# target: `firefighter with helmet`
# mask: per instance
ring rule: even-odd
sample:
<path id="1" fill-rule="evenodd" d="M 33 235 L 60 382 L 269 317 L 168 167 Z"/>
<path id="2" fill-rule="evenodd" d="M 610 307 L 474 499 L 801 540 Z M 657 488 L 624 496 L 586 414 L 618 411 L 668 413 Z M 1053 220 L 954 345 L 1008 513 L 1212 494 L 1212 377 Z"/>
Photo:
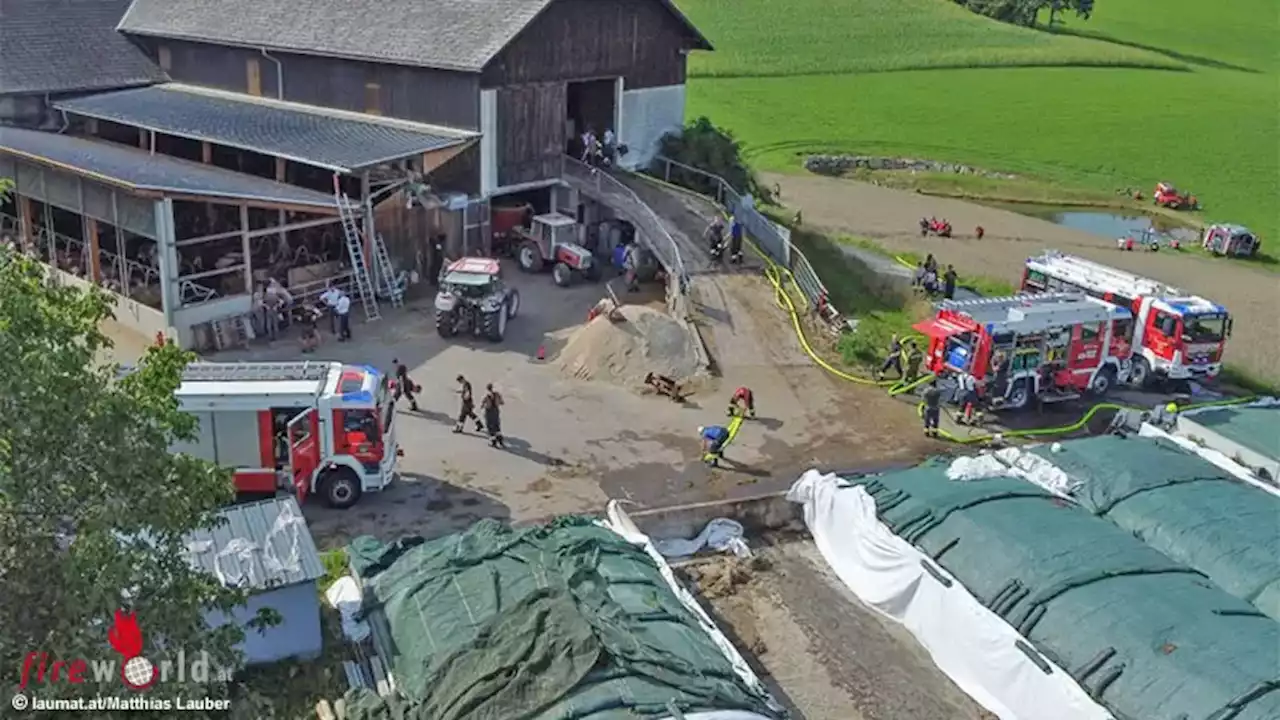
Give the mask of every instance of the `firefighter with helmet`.
<path id="1" fill-rule="evenodd" d="M 727 413 L 730 417 L 737 416 L 754 418 L 756 413 L 755 409 L 753 393 L 750 388 L 744 386 L 738 388 L 732 396 L 729 404 Z"/>

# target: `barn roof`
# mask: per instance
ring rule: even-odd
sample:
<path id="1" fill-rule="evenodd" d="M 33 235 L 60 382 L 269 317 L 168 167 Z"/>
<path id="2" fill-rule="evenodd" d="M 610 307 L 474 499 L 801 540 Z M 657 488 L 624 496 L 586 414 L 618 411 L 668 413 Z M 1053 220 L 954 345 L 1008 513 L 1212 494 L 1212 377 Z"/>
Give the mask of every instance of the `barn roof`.
<path id="1" fill-rule="evenodd" d="M 465 143 L 476 137 L 473 133 L 286 102 L 170 83 L 60 101 L 54 106 L 69 113 L 120 123 L 167 134 L 262 153 L 342 173 Z"/>
<path id="2" fill-rule="evenodd" d="M 168 195 L 186 195 L 237 200 L 253 203 L 306 207 L 308 211 L 337 213 L 334 197 L 321 192 L 160 154 L 153 154 L 141 149 L 115 143 L 12 127 L 0 127 L 0 153 L 118 186 L 134 192 Z"/>
<path id="3" fill-rule="evenodd" d="M 122 32 L 134 34 L 407 65 L 478 73 L 555 0 L 384 0 L 373 5 L 325 0 L 135 0 L 118 25 Z M 710 49 L 710 45 L 670 0 L 658 0 L 683 23 L 702 49 Z"/>
<path id="4" fill-rule="evenodd" d="M 114 31 L 130 0 L 0 0 L 0 94 L 62 93 L 144 85 L 165 80 L 165 74 L 125 37 Z"/>
<path id="5" fill-rule="evenodd" d="M 262 590 L 315 581 L 325 575 L 324 567 L 307 525 L 295 500 L 291 497 L 278 497 L 272 499 L 229 507 L 218 513 L 226 521 L 215 528 L 195 532 L 187 537 L 188 559 L 197 567 L 215 575 L 226 585 L 255 590 Z"/>

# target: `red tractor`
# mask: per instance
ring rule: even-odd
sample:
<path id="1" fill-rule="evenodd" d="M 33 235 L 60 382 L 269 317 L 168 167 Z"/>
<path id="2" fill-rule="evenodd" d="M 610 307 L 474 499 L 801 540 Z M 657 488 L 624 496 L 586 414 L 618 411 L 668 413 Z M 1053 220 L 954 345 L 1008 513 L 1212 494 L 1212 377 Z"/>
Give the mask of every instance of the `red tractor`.
<path id="1" fill-rule="evenodd" d="M 534 216 L 530 229 L 517 226 L 511 230 L 512 236 L 518 243 L 516 258 L 521 269 L 526 272 L 540 272 L 550 267 L 554 281 L 558 286 L 567 287 L 579 276 L 591 281 L 598 281 L 602 275 L 602 267 L 590 251 L 576 242 L 577 221 L 558 212 Z"/>
<path id="2" fill-rule="evenodd" d="M 1177 210 L 1197 210 L 1201 208 L 1195 196 L 1189 193 L 1181 193 L 1171 184 L 1162 182 L 1157 184 L 1153 196 L 1153 201 L 1157 206 Z"/>

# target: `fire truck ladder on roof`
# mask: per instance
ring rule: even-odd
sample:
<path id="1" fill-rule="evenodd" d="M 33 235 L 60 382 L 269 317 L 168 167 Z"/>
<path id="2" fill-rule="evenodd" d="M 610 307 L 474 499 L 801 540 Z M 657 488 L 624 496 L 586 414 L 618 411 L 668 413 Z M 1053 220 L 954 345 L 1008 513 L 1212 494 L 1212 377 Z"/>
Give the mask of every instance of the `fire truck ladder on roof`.
<path id="1" fill-rule="evenodd" d="M 1153 279 L 1147 278 L 1083 258 L 1052 251 L 1044 255 L 1045 264 L 1052 270 L 1065 273 L 1072 282 L 1087 287 L 1097 287 L 1100 283 L 1108 285 L 1105 289 L 1112 292 L 1150 296 L 1169 295 L 1184 295 L 1183 291 Z"/>
<path id="2" fill-rule="evenodd" d="M 362 304 L 367 319 L 371 321 L 381 319 L 369 266 L 366 260 L 361 232 L 357 226 L 353 206 L 348 197 L 341 189 L 338 176 L 334 174 L 334 193 L 352 266 L 352 274 L 356 290 Z"/>
<path id="3" fill-rule="evenodd" d="M 184 369 L 183 380 L 190 382 L 223 381 L 320 381 L 326 378 L 330 370 L 331 364 L 327 362 L 283 362 L 281 363 L 192 363 Z"/>
<path id="4" fill-rule="evenodd" d="M 939 307 L 965 314 L 978 323 L 1005 331 L 1032 332 L 1055 327 L 1065 327 L 1079 323 L 1096 322 L 1103 320 L 1108 314 L 1106 306 L 1089 300 L 1086 295 L 1071 293 L 1055 293 L 1043 295 L 1023 295 L 1010 297 L 957 301 L 944 301 Z"/>

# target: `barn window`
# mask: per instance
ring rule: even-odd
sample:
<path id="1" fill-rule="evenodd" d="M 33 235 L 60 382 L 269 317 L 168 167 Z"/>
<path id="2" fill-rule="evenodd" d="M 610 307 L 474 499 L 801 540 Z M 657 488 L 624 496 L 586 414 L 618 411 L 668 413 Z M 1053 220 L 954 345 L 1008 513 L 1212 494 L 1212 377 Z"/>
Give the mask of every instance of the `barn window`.
<path id="1" fill-rule="evenodd" d="M 163 70 L 167 72 L 171 70 L 172 61 L 170 48 L 162 45 L 157 48 L 158 63 Z"/>
<path id="2" fill-rule="evenodd" d="M 246 84 L 248 94 L 255 96 L 261 96 L 262 92 L 260 64 L 257 58 L 248 58 L 246 61 Z"/>
<path id="3" fill-rule="evenodd" d="M 373 115 L 381 115 L 382 101 L 381 87 L 378 83 L 365 83 L 365 113 Z"/>

